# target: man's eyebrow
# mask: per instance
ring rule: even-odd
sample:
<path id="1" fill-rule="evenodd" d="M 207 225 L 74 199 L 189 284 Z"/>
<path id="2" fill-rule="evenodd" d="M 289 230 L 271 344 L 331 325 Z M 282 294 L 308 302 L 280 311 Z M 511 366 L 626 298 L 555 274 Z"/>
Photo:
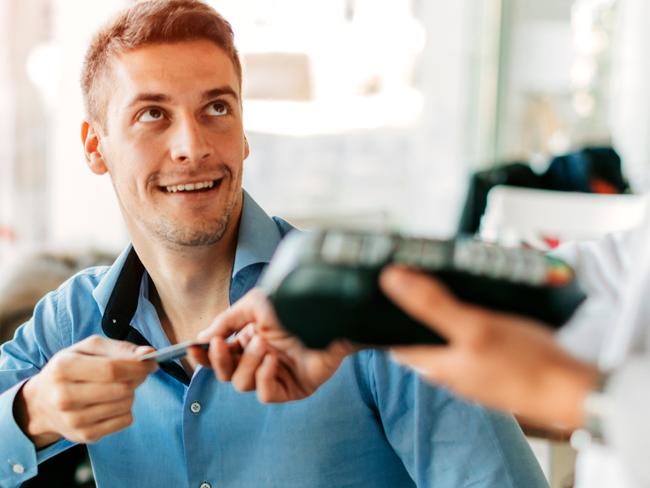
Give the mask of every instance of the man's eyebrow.
<path id="1" fill-rule="evenodd" d="M 226 86 L 224 87 L 220 87 L 209 90 L 203 93 L 202 98 L 204 101 L 215 98 L 220 97 L 218 96 L 229 95 L 236 99 L 234 100 L 239 100 L 239 96 L 237 92 L 230 87 Z"/>
<path id="2" fill-rule="evenodd" d="M 134 97 L 131 101 L 128 106 L 131 107 L 139 103 L 144 102 L 153 102 L 158 103 L 171 101 L 171 99 L 168 95 L 157 93 L 140 93 Z"/>
<path id="3" fill-rule="evenodd" d="M 131 101 L 128 105 L 130 107 L 142 102 L 149 102 L 160 103 L 169 102 L 172 100 L 170 96 L 160 93 L 138 93 Z M 239 101 L 239 95 L 233 88 L 226 86 L 212 89 L 207 91 L 202 94 L 202 100 L 205 101 L 225 95 L 229 95 Z"/>

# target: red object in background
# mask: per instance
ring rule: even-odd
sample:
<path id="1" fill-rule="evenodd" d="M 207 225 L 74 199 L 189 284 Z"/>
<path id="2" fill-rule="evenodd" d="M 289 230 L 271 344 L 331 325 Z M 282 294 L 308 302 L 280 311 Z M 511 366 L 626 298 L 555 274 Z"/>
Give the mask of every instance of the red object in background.
<path id="1" fill-rule="evenodd" d="M 560 239 L 556 237 L 543 236 L 542 238 L 544 242 L 548 245 L 550 249 L 553 249 L 559 246 L 561 243 Z"/>
<path id="2" fill-rule="evenodd" d="M 604 179 L 596 177 L 592 177 L 590 180 L 590 187 L 593 193 L 604 194 L 618 194 L 620 193 L 614 185 L 608 181 Z"/>
<path id="3" fill-rule="evenodd" d="M 16 240 L 16 236 L 15 232 L 11 227 L 7 226 L 0 225 L 0 241 L 4 241 L 13 242 Z"/>

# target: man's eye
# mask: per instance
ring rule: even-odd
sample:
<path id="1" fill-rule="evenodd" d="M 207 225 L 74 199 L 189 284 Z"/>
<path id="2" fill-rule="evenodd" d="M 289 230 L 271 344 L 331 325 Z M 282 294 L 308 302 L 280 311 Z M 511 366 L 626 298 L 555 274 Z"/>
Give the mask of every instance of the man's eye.
<path id="1" fill-rule="evenodd" d="M 162 110 L 155 108 L 151 108 L 144 111 L 138 118 L 138 122 L 153 122 L 158 121 L 162 119 L 164 115 Z"/>
<path id="2" fill-rule="evenodd" d="M 214 102 L 208 106 L 207 111 L 208 115 L 213 116 L 222 116 L 228 114 L 228 107 L 226 103 L 220 102 Z"/>

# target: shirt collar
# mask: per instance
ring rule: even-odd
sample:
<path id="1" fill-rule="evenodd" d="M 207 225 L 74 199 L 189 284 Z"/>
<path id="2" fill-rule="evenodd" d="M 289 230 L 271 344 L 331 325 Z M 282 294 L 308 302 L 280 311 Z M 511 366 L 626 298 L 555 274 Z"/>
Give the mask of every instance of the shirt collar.
<path id="1" fill-rule="evenodd" d="M 245 190 L 243 190 L 243 203 L 232 275 L 233 279 L 242 269 L 254 264 L 269 262 L 282 237 L 280 231 L 275 223 Z M 93 296 L 102 314 L 104 314 L 106 307 L 126 261 L 133 247 L 130 245 L 121 253 L 93 291 Z"/>
<path id="2" fill-rule="evenodd" d="M 108 301 L 120 275 L 122 269 L 133 247 L 130 243 L 125 250 L 123 250 L 116 260 L 104 275 L 97 286 L 93 291 L 93 297 L 98 305 L 99 308 L 102 315 L 104 314 Z"/>
<path id="3" fill-rule="evenodd" d="M 282 237 L 277 225 L 252 198 L 244 189 L 243 198 L 243 206 L 239 229 L 238 240 L 233 268 L 233 278 L 243 269 L 251 265 L 261 263 L 269 263 Z"/>

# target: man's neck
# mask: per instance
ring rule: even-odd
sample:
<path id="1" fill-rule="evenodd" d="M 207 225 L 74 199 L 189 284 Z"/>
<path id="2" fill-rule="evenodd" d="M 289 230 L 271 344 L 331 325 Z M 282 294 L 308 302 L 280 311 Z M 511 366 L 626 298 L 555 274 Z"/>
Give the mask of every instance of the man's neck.
<path id="1" fill-rule="evenodd" d="M 148 243 L 138 243 L 133 239 L 134 246 L 150 277 L 150 300 L 156 309 L 164 331 L 172 343 L 194 339 L 198 332 L 208 326 L 217 314 L 229 307 L 229 292 L 239 228 L 239 216 L 237 216 L 226 231 L 220 241 L 211 246 L 199 247 L 188 250 L 176 250 Z"/>

